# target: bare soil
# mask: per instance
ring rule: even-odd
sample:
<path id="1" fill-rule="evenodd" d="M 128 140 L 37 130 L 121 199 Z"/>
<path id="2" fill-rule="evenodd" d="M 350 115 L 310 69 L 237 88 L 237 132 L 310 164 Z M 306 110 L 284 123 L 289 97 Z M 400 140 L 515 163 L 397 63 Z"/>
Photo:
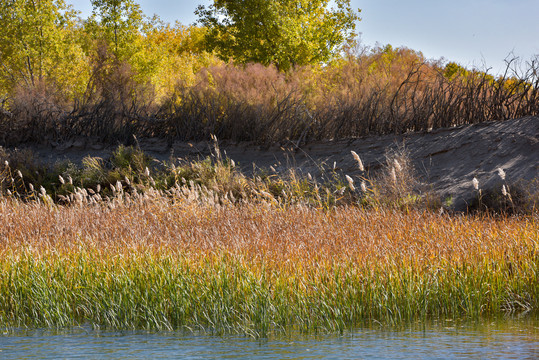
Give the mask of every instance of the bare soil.
<path id="1" fill-rule="evenodd" d="M 507 182 L 525 181 L 536 187 L 539 171 L 539 117 L 524 117 L 524 118 L 447 128 L 426 132 L 398 135 L 370 136 L 344 140 L 311 142 L 300 145 L 290 142 L 263 147 L 252 143 L 220 143 L 221 151 L 238 164 L 245 173 L 252 173 L 254 169 L 267 169 L 271 166 L 279 172 L 285 173 L 291 167 L 304 174 L 308 172 L 314 176 L 320 176 L 323 169 L 336 167 L 337 171 L 353 176 L 360 173 L 350 151 L 355 151 L 360 155 L 370 176 L 374 176 L 385 161 L 388 153 L 404 149 L 409 155 L 417 176 L 426 187 L 437 193 L 443 198 L 451 198 L 454 209 L 463 209 L 473 195 L 472 179 L 476 176 L 482 188 L 501 186 L 501 180 L 497 173 L 499 167 L 507 173 Z M 103 144 L 91 139 L 83 138 L 58 144 L 24 146 L 30 148 L 41 161 L 52 163 L 64 160 L 80 163 L 85 156 L 109 157 L 119 144 Z M 182 142 L 168 143 L 161 138 L 138 139 L 139 146 L 149 155 L 160 161 L 179 158 L 187 160 L 202 159 L 212 154 L 214 144 L 207 142 L 188 143 Z"/>

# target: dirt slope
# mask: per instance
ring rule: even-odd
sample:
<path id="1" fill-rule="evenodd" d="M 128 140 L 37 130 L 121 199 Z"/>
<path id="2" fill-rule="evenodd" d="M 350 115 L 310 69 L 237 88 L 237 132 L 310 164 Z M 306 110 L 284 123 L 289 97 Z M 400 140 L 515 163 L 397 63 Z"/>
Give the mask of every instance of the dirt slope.
<path id="1" fill-rule="evenodd" d="M 506 173 L 508 182 L 512 182 L 520 179 L 529 181 L 539 177 L 539 117 L 525 117 L 525 118 L 442 129 L 429 132 L 400 135 L 372 136 L 346 140 L 314 142 L 297 147 L 291 142 L 277 146 L 263 147 L 247 143 L 238 144 L 222 143 L 220 148 L 247 172 L 252 172 L 254 163 L 257 168 L 268 168 L 272 166 L 279 171 L 287 171 L 288 168 L 293 167 L 304 173 L 310 172 L 314 176 L 319 175 L 319 164 L 324 163 L 331 168 L 335 162 L 338 170 L 350 175 L 359 174 L 356 163 L 349 152 L 353 150 L 359 154 L 371 174 L 375 174 L 385 160 L 386 153 L 403 147 L 409 153 L 418 176 L 424 184 L 428 184 L 443 197 L 452 196 L 454 209 L 463 209 L 472 195 L 473 189 L 471 181 L 475 176 L 484 189 L 501 183 L 496 170 L 501 167 Z M 87 139 L 81 139 L 66 143 L 32 148 L 42 160 L 52 162 L 64 159 L 80 162 L 84 156 L 90 155 L 106 158 L 116 146 L 106 146 Z M 212 147 L 210 143 L 186 143 L 176 142 L 170 145 L 159 139 L 144 139 L 139 142 L 142 150 L 161 161 L 179 157 L 188 159 L 209 157 Z"/>

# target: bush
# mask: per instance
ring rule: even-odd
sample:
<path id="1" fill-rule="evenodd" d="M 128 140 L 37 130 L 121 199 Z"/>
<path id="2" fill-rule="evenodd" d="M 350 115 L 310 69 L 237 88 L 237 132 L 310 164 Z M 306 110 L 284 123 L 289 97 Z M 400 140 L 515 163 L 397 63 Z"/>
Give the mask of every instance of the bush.
<path id="1" fill-rule="evenodd" d="M 489 188 L 476 190 L 476 196 L 469 202 L 468 210 L 474 213 L 482 213 L 511 215 L 518 214 L 533 214 L 537 213 L 539 202 L 539 192 L 538 179 L 530 181 L 520 181 L 509 183 L 505 181 L 497 183 Z"/>

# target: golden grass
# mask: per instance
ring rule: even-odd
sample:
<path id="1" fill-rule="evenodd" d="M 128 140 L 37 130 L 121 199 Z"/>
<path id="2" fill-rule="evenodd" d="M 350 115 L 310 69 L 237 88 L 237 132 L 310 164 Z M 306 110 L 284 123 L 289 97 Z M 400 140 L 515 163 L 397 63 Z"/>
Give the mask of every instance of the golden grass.
<path id="1" fill-rule="evenodd" d="M 306 331 L 340 331 L 369 320 L 396 322 L 425 317 L 463 316 L 472 317 L 496 315 L 509 311 L 535 311 L 539 304 L 539 228 L 536 217 L 499 218 L 438 215 L 430 212 L 364 209 L 344 206 L 325 211 L 298 205 L 283 209 L 267 203 L 217 206 L 157 196 L 128 202 L 104 202 L 70 207 L 5 199 L 0 201 L 0 324 L 7 326 L 27 325 L 64 326 L 89 322 L 95 325 L 117 328 L 201 328 L 219 331 L 239 331 L 260 336 L 276 329 L 299 327 Z"/>

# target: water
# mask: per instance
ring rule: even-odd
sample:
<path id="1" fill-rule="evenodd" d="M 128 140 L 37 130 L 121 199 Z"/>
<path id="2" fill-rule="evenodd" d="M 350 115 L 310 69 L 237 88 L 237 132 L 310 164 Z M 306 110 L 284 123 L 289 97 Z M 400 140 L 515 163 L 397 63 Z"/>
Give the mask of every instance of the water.
<path id="1" fill-rule="evenodd" d="M 171 332 L 152 333 L 138 332 L 101 332 L 83 328 L 61 332 L 43 330 L 9 331 L 0 336 L 0 359 L 164 359 L 171 358 L 194 359 L 408 359 L 539 359 L 539 320 L 514 321 L 455 324 L 451 322 L 435 323 L 427 325 L 415 324 L 400 329 L 378 328 L 358 329 L 345 335 L 305 336 L 298 335 L 280 336 L 264 340 L 259 340 L 238 336 L 224 336 L 190 335 Z"/>

